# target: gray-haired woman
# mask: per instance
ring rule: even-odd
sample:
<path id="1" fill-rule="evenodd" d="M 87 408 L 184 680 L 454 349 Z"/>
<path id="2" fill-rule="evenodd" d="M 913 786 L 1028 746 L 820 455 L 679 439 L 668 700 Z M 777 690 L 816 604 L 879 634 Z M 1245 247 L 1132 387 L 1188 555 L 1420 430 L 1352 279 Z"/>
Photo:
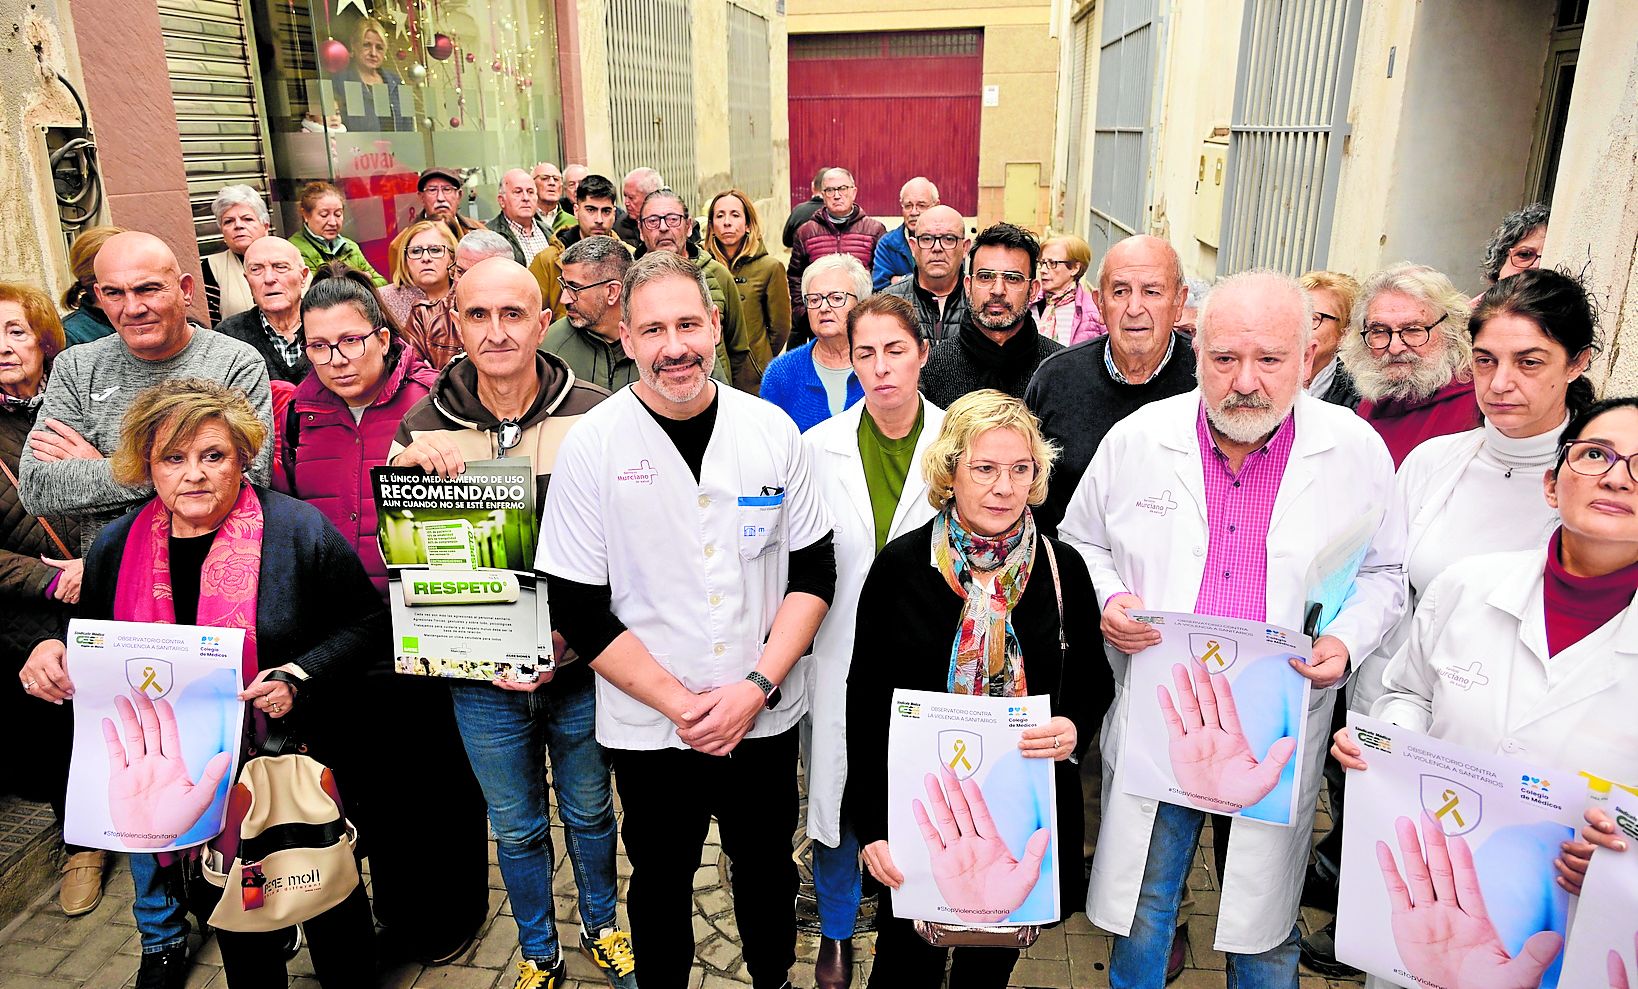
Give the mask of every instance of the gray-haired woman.
<path id="1" fill-rule="evenodd" d="M 1496 229 L 1486 246 L 1480 268 L 1490 285 L 1518 273 L 1538 267 L 1545 243 L 1550 213 L 1549 207 L 1541 203 L 1533 203 L 1508 214 Z M 1477 305 L 1482 293 L 1470 300 L 1472 305 Z"/>
<path id="2" fill-rule="evenodd" d="M 244 271 L 243 256 L 250 244 L 270 233 L 270 214 L 260 193 L 248 185 L 236 184 L 223 187 L 210 206 L 225 243 L 224 251 L 202 258 L 202 275 L 209 315 L 213 326 L 225 319 L 255 306 Z"/>

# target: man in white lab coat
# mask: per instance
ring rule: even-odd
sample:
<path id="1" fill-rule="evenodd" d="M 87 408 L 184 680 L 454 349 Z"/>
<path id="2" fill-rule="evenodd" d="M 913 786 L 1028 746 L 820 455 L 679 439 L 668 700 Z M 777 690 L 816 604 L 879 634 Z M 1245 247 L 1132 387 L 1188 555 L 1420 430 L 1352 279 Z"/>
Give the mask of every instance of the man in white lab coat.
<path id="1" fill-rule="evenodd" d="M 547 573 L 553 614 L 567 641 L 597 672 L 597 739 L 610 750 L 624 811 L 623 838 L 633 869 L 629 897 L 633 948 L 645 989 L 686 989 L 693 960 L 692 885 L 711 818 L 718 820 L 723 848 L 734 863 L 734 902 L 742 949 L 755 989 L 783 988 L 795 958 L 795 871 L 790 841 L 797 819 L 796 758 L 809 673 L 801 664 L 833 596 L 836 574 L 831 525 L 796 427 L 779 408 L 709 380 L 721 321 L 702 275 L 689 261 L 669 251 L 653 251 L 630 268 L 624 285 L 622 343 L 639 368 L 639 380 L 598 406 L 563 440 L 547 497 L 537 568 Z"/>
<path id="2" fill-rule="evenodd" d="M 1217 285 L 1201 312 L 1195 337 L 1200 390 L 1147 405 L 1111 429 L 1069 505 L 1059 533 L 1085 555 L 1104 606 L 1103 627 L 1118 690 L 1104 727 L 1103 815 L 1086 908 L 1094 923 L 1117 934 L 1109 972 L 1115 989 L 1160 989 L 1178 907 L 1206 811 L 1124 794 L 1119 784 L 1129 697 L 1125 684 L 1131 655 L 1160 641 L 1160 631 L 1128 618 L 1130 608 L 1192 612 L 1303 627 L 1306 571 L 1318 552 L 1391 496 L 1393 466 L 1381 438 L 1356 416 L 1301 393 L 1316 348 L 1306 293 L 1288 276 L 1262 270 L 1234 276 Z M 1234 985 L 1257 989 L 1296 989 L 1298 954 L 1295 920 L 1311 833 L 1306 815 L 1288 828 L 1246 819 L 1232 822 L 1214 946 L 1227 954 Z M 1345 678 L 1353 658 L 1368 656 L 1397 618 L 1404 601 L 1401 549 L 1388 533 L 1377 534 L 1347 604 L 1315 640 L 1311 665 L 1292 664 L 1318 688 L 1332 688 Z M 1308 712 L 1306 757 L 1298 772 L 1302 807 L 1312 810 L 1317 794 L 1335 690 L 1315 689 Z M 1245 739 L 1217 726 L 1188 724 L 1186 734 L 1204 733 L 1202 747 L 1243 755 Z M 1279 758 L 1270 751 L 1239 760 L 1239 773 L 1266 778 L 1257 758 Z"/>

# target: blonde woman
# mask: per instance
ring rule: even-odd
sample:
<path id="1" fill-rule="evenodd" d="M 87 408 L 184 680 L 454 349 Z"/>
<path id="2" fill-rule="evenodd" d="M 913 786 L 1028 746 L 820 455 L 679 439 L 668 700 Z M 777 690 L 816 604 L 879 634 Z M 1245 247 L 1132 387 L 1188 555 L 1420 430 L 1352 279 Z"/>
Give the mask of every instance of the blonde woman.
<path id="1" fill-rule="evenodd" d="M 373 131 L 414 131 L 413 106 L 403 97 L 401 77 L 387 65 L 387 40 L 391 35 L 378 19 L 367 17 L 358 21 L 351 39 L 352 60 L 349 66 L 335 76 L 343 123 L 348 132 Z M 385 113 L 380 112 L 376 98 L 376 87 L 386 87 Z M 354 85 L 361 87 L 357 93 L 349 92 Z"/>
<path id="2" fill-rule="evenodd" d="M 1039 865 L 1057 841 L 1062 905 L 1081 902 L 1083 815 L 1078 770 L 1070 758 L 1091 737 L 1113 693 L 1113 681 L 1099 653 L 1098 603 L 1085 562 L 1069 545 L 1037 532 L 1030 508 L 1044 500 L 1055 454 L 1022 401 L 988 388 L 965 395 L 950 405 L 936 439 L 920 459 L 935 517 L 888 543 L 871 567 L 859 597 L 856 641 L 847 685 L 848 763 L 846 802 L 869 872 L 893 890 L 904 883 L 887 840 L 887 752 L 890 700 L 896 687 L 982 696 L 1050 695 L 1054 718 L 1022 733 L 1020 755 L 1056 760 L 1057 820 L 1026 789 L 1005 802 L 991 798 L 985 818 L 995 821 L 995 833 L 985 835 L 969 826 L 983 811 L 984 795 L 947 772 L 927 780 L 931 821 L 922 827 L 940 893 L 964 923 L 996 923 L 1040 894 Z M 939 986 L 943 979 L 947 950 L 930 946 L 885 903 L 879 910 L 876 956 L 869 984 L 874 989 Z M 1020 951 L 1007 948 L 956 948 L 950 984 L 979 989 L 1005 987 Z M 954 867 L 962 860 L 988 862 L 983 883 L 971 883 L 975 870 Z M 961 902 L 982 903 L 984 908 L 962 913 Z"/>
<path id="3" fill-rule="evenodd" d="M 1302 275 L 1299 281 L 1309 298 L 1313 311 L 1313 334 L 1320 345 L 1313 359 L 1311 377 L 1305 386 L 1308 393 L 1329 403 L 1354 408 L 1361 401 L 1351 376 L 1338 357 L 1342 334 L 1348 327 L 1354 305 L 1360 293 L 1360 283 L 1348 274 L 1324 270 L 1313 270 Z"/>
<path id="4" fill-rule="evenodd" d="M 416 303 L 425 301 L 435 303 L 443 299 L 453 288 L 453 272 L 456 243 L 447 225 L 436 221 L 419 221 L 409 227 L 393 241 L 391 259 L 392 281 L 378 290 L 382 305 L 400 330 L 407 326 L 410 314 Z"/>
<path id="5" fill-rule="evenodd" d="M 67 346 L 89 342 L 114 333 L 114 327 L 99 305 L 96 297 L 94 261 L 103 244 L 124 229 L 113 226 L 99 226 L 86 229 L 76 237 L 69 249 L 70 273 L 73 279 L 61 300 L 66 313 L 61 319 Z"/>
<path id="6" fill-rule="evenodd" d="M 1039 261 L 1040 291 L 1032 302 L 1041 334 L 1067 347 L 1087 340 L 1106 335 L 1108 331 L 1091 293 L 1081 282 L 1090 265 L 1091 250 L 1086 241 L 1076 235 L 1059 235 L 1042 243 Z"/>
<path id="7" fill-rule="evenodd" d="M 743 319 L 749 341 L 767 340 L 768 353 L 756 355 L 758 365 L 765 368 L 772 357 L 783 350 L 791 329 L 791 305 L 784 264 L 770 256 L 764 244 L 759 217 L 750 197 L 738 188 L 719 193 L 711 202 L 707 212 L 709 227 L 706 245 L 711 254 L 733 274 L 741 298 Z"/>

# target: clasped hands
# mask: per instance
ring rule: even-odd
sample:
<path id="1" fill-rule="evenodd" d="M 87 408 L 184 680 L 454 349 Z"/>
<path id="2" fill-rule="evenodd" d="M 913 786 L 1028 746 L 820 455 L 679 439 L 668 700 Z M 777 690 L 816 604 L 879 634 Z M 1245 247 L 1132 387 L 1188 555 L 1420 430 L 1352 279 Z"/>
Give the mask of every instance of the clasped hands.
<path id="1" fill-rule="evenodd" d="M 766 697 L 760 688 L 748 680 L 741 679 L 711 690 L 694 693 L 683 688 L 671 705 L 667 715 L 677 729 L 679 738 L 690 747 L 707 755 L 722 756 L 730 754 L 753 726 L 757 717 L 766 707 Z"/>

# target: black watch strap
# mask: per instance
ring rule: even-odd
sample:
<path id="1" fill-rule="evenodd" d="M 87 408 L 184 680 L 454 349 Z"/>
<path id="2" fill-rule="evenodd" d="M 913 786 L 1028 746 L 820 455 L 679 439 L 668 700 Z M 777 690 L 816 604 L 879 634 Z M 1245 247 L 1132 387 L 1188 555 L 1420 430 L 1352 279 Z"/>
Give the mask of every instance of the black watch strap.
<path id="1" fill-rule="evenodd" d="M 753 670 L 747 674 L 745 678 L 756 686 L 765 694 L 765 708 L 770 709 L 776 707 L 781 698 L 780 690 L 771 680 L 757 671 Z"/>

